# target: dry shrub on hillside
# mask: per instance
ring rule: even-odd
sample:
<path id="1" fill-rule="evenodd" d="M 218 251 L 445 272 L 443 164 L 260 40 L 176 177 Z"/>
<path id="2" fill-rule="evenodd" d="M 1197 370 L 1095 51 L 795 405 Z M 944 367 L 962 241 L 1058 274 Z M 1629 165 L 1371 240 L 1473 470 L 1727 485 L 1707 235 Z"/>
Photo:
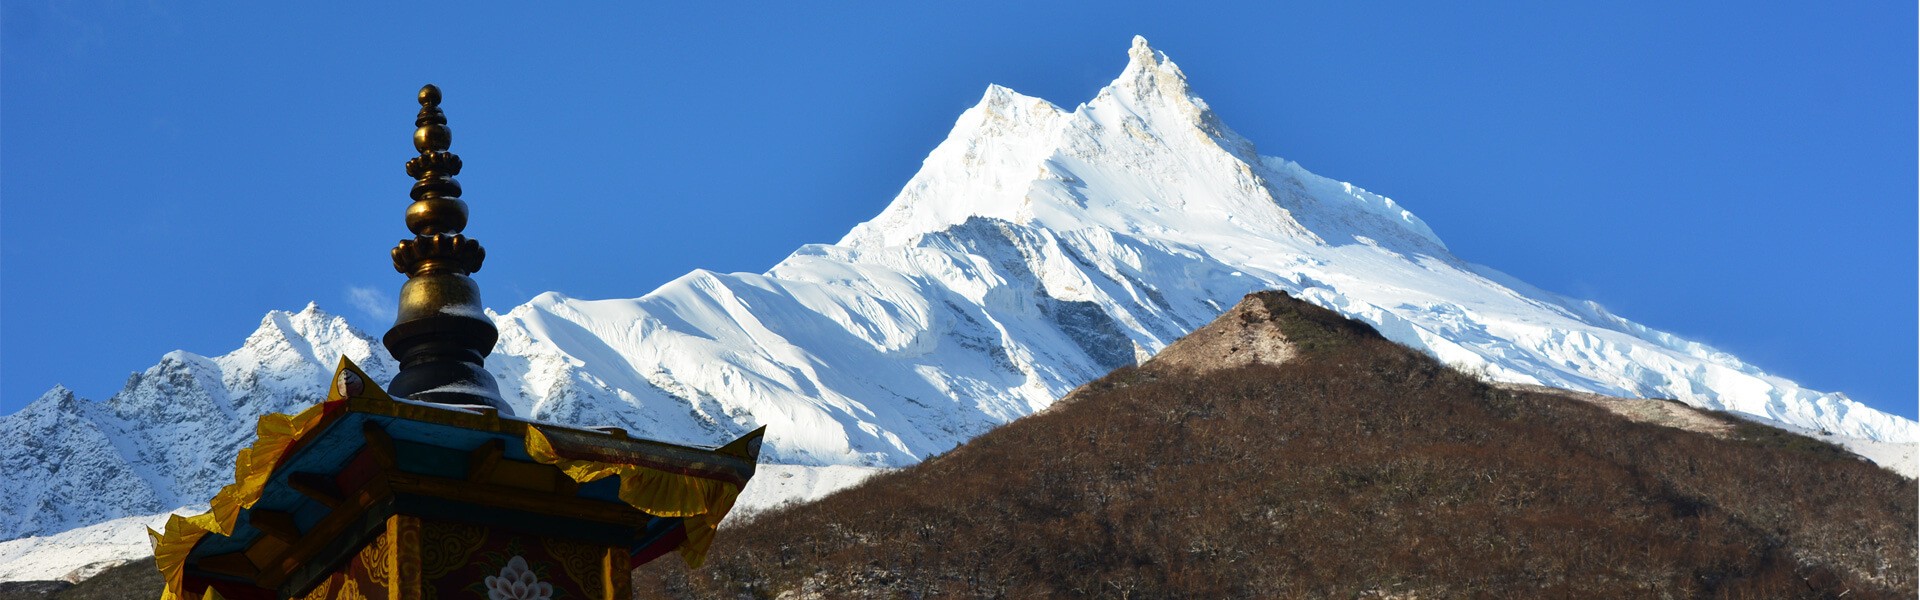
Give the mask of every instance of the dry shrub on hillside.
<path id="1" fill-rule="evenodd" d="M 950 453 L 809 505 L 770 513 L 722 531 L 706 568 L 695 572 L 667 559 L 635 571 L 638 598 L 814 597 L 1034 598 L 1547 597 L 1913 598 L 1915 589 L 1916 487 L 1906 480 L 1845 454 L 1750 431 L 1732 441 L 1620 419 L 1590 405 L 1536 394 L 1496 390 L 1307 304 L 1268 297 L 1273 319 L 1304 351 L 1286 365 L 1248 366 L 1203 373 L 1124 367 L 1082 390 L 1075 401 L 988 433 Z"/>

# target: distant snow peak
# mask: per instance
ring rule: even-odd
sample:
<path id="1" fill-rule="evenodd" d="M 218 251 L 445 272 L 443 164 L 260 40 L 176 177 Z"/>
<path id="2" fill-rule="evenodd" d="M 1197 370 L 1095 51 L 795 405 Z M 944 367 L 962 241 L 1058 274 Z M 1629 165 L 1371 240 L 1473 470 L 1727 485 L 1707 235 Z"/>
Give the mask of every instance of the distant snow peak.
<path id="1" fill-rule="evenodd" d="M 183 351 L 167 352 L 156 365 L 129 377 L 122 389 L 104 401 L 84 401 L 60 385 L 20 412 L 0 419 L 0 439 L 35 440 L 25 444 L 0 444 L 0 479 L 20 484 L 0 487 L 0 539 L 54 532 L 115 517 L 156 512 L 203 500 L 231 479 L 235 452 L 252 437 L 254 421 L 265 413 L 294 411 L 324 399 L 327 379 L 340 356 L 348 356 L 375 378 L 391 378 L 392 361 L 371 337 L 354 329 L 342 318 L 310 304 L 299 312 L 270 311 L 241 347 L 214 359 Z"/>

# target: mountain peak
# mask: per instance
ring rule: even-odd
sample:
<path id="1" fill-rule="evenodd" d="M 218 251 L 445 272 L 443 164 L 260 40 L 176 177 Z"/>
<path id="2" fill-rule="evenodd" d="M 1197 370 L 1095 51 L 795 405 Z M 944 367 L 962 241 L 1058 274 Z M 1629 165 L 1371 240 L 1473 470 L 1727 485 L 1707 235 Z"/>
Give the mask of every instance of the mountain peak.
<path id="1" fill-rule="evenodd" d="M 1178 237 L 1181 230 L 1254 227 L 1266 233 L 1311 237 L 1278 207 L 1246 162 L 1258 159 L 1251 145 L 1214 118 L 1204 101 L 1191 94 L 1184 73 L 1164 54 L 1136 35 L 1129 51 L 1129 61 L 1118 77 L 1090 101 L 1069 113 L 1044 99 L 1023 95 L 1001 85 L 989 85 L 979 103 L 961 115 L 947 139 L 929 155 L 923 167 L 882 214 L 852 230 L 838 244 L 859 247 L 909 246 L 922 236 L 951 228 L 977 217 L 1016 223 L 1044 222 L 1049 227 L 1071 230 L 1094 226 Z M 1121 192 L 1106 206 L 1089 206 L 1083 200 L 1089 186 Z M 1188 186 L 1189 179 L 1230 183 L 1205 189 Z M 1195 168 L 1135 169 L 1146 164 L 1199 166 Z"/>
<path id="2" fill-rule="evenodd" d="M 1202 373 L 1254 364 L 1280 364 L 1301 353 L 1325 350 L 1347 339 L 1380 337 L 1378 332 L 1364 323 L 1346 318 L 1332 311 L 1295 298 L 1283 291 L 1269 290 L 1249 294 L 1220 317 L 1174 342 L 1155 355 L 1142 367 L 1157 370 L 1171 369 Z"/>
<path id="3" fill-rule="evenodd" d="M 316 302 L 311 301 L 298 311 L 278 310 L 270 310 L 263 316 L 259 325 L 256 329 L 255 335 L 278 332 L 287 335 L 307 335 L 337 318 L 320 308 Z"/>
<path id="4" fill-rule="evenodd" d="M 1145 37 L 1141 35 L 1134 35 L 1129 52 L 1130 59 L 1129 68 L 1134 66 L 1151 67 L 1157 66 L 1162 62 L 1168 62 L 1167 55 L 1153 48 Z"/>
<path id="5" fill-rule="evenodd" d="M 341 355 L 350 356 L 369 374 L 385 370 L 384 351 L 379 347 L 377 339 L 353 327 L 345 318 L 326 312 L 312 302 L 298 312 L 274 310 L 268 312 L 240 348 L 216 359 L 220 362 L 234 366 L 257 362 L 278 369 L 312 369 L 328 373 Z"/>
<path id="6" fill-rule="evenodd" d="M 990 106 L 1009 104 L 1022 95 L 1011 89 L 998 84 L 989 84 L 978 104 Z"/>
<path id="7" fill-rule="evenodd" d="M 53 387 L 46 392 L 39 398 L 33 403 L 48 402 L 58 403 L 63 402 L 70 402 L 76 398 L 75 393 L 62 384 L 56 383 Z"/>
<path id="8" fill-rule="evenodd" d="M 1043 99 L 1022 94 L 1010 88 L 997 84 L 989 84 L 981 99 L 969 113 L 979 112 L 978 118 L 982 125 L 995 121 L 1016 120 L 1031 125 L 1048 121 L 1065 112 L 1058 107 Z"/>
<path id="9" fill-rule="evenodd" d="M 1194 101 L 1184 73 L 1165 53 L 1150 46 L 1144 36 L 1135 36 L 1128 52 L 1129 62 L 1118 77 L 1110 84 L 1109 89 L 1122 92 L 1125 97 L 1142 100 L 1157 98 L 1188 104 Z"/>
<path id="10" fill-rule="evenodd" d="M 53 387 L 21 409 L 16 415 L 38 414 L 44 417 L 28 417 L 30 418 L 42 418 L 60 413 L 75 413 L 71 416 L 80 416 L 78 405 L 81 400 L 74 392 L 62 384 L 55 384 Z M 4 524 L 0 524 L 0 528 L 4 528 Z"/>

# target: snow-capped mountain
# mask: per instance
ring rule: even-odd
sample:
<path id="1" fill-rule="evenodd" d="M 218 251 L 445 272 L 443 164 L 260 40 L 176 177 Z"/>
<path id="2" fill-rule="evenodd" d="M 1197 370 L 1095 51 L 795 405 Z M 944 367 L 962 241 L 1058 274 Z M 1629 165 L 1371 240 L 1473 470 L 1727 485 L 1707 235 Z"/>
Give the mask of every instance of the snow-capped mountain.
<path id="1" fill-rule="evenodd" d="M 165 355 L 159 364 L 129 378 L 122 390 L 103 403 L 85 400 L 58 386 L 16 413 L 0 419 L 0 478 L 11 483 L 0 487 L 0 539 L 45 534 L 120 517 L 161 513 L 190 504 L 204 504 L 218 488 L 232 481 L 234 454 L 253 440 L 253 422 L 264 413 L 295 411 L 326 398 L 327 382 L 340 355 L 349 356 L 374 377 L 391 378 L 396 365 L 375 339 L 311 305 L 299 313 L 271 312 L 238 350 L 213 359 L 178 350 Z"/>
<path id="2" fill-rule="evenodd" d="M 1259 153 L 1194 95 L 1177 66 L 1136 37 L 1124 72 L 1092 100 L 1069 110 L 995 85 L 965 114 L 889 207 L 835 244 L 804 246 L 764 274 L 692 272 L 636 299 L 580 300 L 549 293 L 494 318 L 502 337 L 488 364 L 518 414 L 566 423 L 618 425 L 640 436 L 714 445 L 766 424 L 766 462 L 802 465 L 901 466 L 940 452 L 991 428 L 1045 408 L 1066 391 L 1116 367 L 1141 360 L 1212 319 L 1252 290 L 1277 289 L 1370 323 L 1390 338 L 1496 379 L 1625 396 L 1667 397 L 1803 428 L 1886 442 L 1915 443 L 1920 424 L 1765 373 L 1726 353 L 1627 321 L 1594 304 L 1558 296 L 1454 256 L 1425 224 L 1394 201 Z M 296 314 L 273 312 L 238 351 L 213 359 L 173 352 L 105 402 L 86 401 L 59 387 L 1 423 L 0 478 L 17 483 L 0 489 L 0 539 L 56 532 L 117 517 L 153 514 L 206 499 L 230 476 L 232 457 L 262 413 L 291 411 L 321 398 L 335 357 L 344 354 L 384 381 L 395 367 L 372 337 L 311 306 Z"/>

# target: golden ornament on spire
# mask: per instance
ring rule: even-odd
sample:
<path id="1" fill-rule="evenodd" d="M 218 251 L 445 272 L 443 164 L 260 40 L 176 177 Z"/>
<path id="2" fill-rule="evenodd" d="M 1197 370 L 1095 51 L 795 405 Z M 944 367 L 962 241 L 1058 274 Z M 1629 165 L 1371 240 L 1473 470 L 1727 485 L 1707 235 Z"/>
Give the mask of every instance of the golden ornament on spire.
<path id="1" fill-rule="evenodd" d="M 414 145 L 420 155 L 406 162 L 407 173 L 416 180 L 410 192 L 413 201 L 406 211 L 406 226 L 416 236 L 400 241 L 391 253 L 395 269 L 409 277 L 401 290 L 397 320 L 382 341 L 401 366 L 389 390 L 395 396 L 440 403 L 488 405 L 511 415 L 511 410 L 499 395 L 497 382 L 482 366 L 499 335 L 480 302 L 479 288 L 468 275 L 480 269 L 486 253 L 478 242 L 461 234 L 468 221 L 468 207 L 460 197 L 461 187 L 455 179 L 463 165 L 458 155 L 448 151 L 453 137 L 441 107 L 441 91 L 430 83 L 420 90 Z"/>

